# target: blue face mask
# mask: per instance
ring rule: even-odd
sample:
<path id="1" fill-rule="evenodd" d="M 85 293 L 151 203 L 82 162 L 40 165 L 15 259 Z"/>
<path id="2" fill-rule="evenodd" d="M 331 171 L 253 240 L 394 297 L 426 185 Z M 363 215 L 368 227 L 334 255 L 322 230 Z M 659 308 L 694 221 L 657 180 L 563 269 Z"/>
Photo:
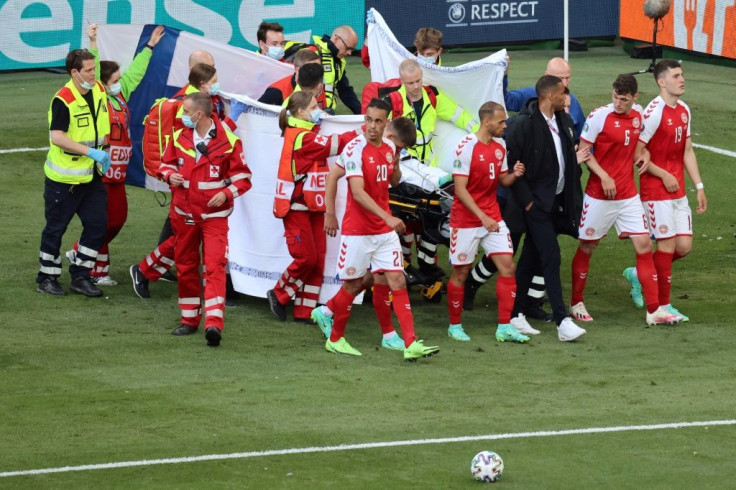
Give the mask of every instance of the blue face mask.
<path id="1" fill-rule="evenodd" d="M 121 84 L 122 83 L 118 82 L 117 83 L 110 85 L 112 86 L 107 87 L 107 92 L 108 94 L 113 96 L 118 95 L 121 91 Z"/>
<path id="2" fill-rule="evenodd" d="M 435 64 L 436 62 L 436 57 L 430 56 L 424 56 L 420 54 L 416 55 L 419 61 L 422 61 L 428 64 Z"/>
<path id="3" fill-rule="evenodd" d="M 310 112 L 310 119 L 312 123 L 318 124 L 320 123 L 322 118 L 326 113 L 322 110 L 318 108 L 317 108 Z"/>
<path id="4" fill-rule="evenodd" d="M 192 129 L 196 127 L 196 122 L 192 121 L 191 116 L 189 115 L 183 114 L 181 117 L 182 122 L 187 128 L 191 128 Z"/>
<path id="5" fill-rule="evenodd" d="M 93 89 L 93 85 L 88 83 L 88 82 L 83 79 L 82 80 L 80 75 L 81 82 L 80 83 L 83 89 L 87 90 L 91 90 Z"/>
<path id="6" fill-rule="evenodd" d="M 220 87 L 219 82 L 216 82 L 211 85 L 209 91 L 210 89 L 210 95 L 213 96 L 214 96 L 218 94 L 220 90 Z"/>
<path id="7" fill-rule="evenodd" d="M 267 56 L 275 60 L 280 60 L 282 59 L 284 55 L 284 51 L 283 47 L 279 46 L 268 46 Z"/>

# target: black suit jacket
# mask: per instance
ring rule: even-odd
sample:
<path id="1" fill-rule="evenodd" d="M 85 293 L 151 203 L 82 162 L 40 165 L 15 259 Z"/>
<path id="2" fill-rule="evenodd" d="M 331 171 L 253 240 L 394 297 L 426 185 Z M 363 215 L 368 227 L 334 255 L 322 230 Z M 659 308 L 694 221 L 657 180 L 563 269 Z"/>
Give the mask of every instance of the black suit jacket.
<path id="1" fill-rule="evenodd" d="M 514 183 L 511 190 L 515 203 L 523 210 L 532 201 L 537 208 L 554 215 L 557 232 L 578 237 L 578 225 L 582 209 L 581 169 L 577 162 L 575 146 L 577 142 L 573 122 L 569 115 L 563 111 L 555 113 L 560 133 L 563 154 L 565 161 L 565 186 L 563 192 L 562 211 L 554 209 L 559 169 L 554 141 L 550 129 L 538 107 L 537 99 L 530 99 L 520 113 L 512 119 L 506 132 L 507 160 L 510 169 L 518 160 L 526 165 L 525 175 Z"/>

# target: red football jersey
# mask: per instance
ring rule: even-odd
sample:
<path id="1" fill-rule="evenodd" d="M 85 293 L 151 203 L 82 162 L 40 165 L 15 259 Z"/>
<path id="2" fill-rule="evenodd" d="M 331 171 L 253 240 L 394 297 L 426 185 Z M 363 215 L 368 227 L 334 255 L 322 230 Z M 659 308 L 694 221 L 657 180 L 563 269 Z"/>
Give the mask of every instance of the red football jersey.
<path id="1" fill-rule="evenodd" d="M 464 137 L 458 144 L 456 151 L 456 157 L 453 164 L 453 176 L 463 176 L 468 177 L 467 190 L 478 206 L 486 215 L 499 222 L 502 218 L 497 199 L 497 189 L 499 177 L 507 172 L 506 149 L 503 140 L 494 138 L 487 144 L 480 142 L 474 133 Z M 450 225 L 455 228 L 470 228 L 482 226 L 481 220 L 465 206 L 459 199 L 455 198 L 452 205 L 450 216 Z"/>
<path id="2" fill-rule="evenodd" d="M 336 162 L 345 170 L 347 179 L 358 177 L 363 179 L 365 192 L 382 208 L 390 214 L 388 189 L 394 169 L 395 146 L 387 140 L 383 140 L 382 144 L 378 147 L 371 144 L 362 135 L 349 142 Z M 342 235 L 376 235 L 393 231 L 381 218 L 364 208 L 355 200 L 348 184 L 347 202 L 341 229 Z"/>
<path id="3" fill-rule="evenodd" d="M 615 200 L 622 200 L 634 197 L 637 193 L 634 176 L 634 163 L 636 147 L 639 140 L 642 123 L 641 109 L 640 105 L 634 105 L 629 114 L 616 114 L 612 103 L 598 108 L 591 113 L 586 121 L 580 139 L 592 145 L 595 158 L 608 175 L 615 180 L 616 192 Z M 600 178 L 591 171 L 585 192 L 591 197 L 602 200 L 606 200 Z"/>
<path id="4" fill-rule="evenodd" d="M 690 110 L 684 102 L 678 100 L 677 104 L 673 107 L 668 106 L 659 95 L 647 107 L 644 113 L 644 127 L 640 136 L 640 140 L 646 143 L 653 163 L 673 175 L 679 183 L 678 191 L 671 193 L 667 191 L 661 179 L 647 173 L 640 177 L 640 192 L 642 201 L 668 200 L 681 198 L 685 196 L 684 168 L 684 154 L 687 140 L 690 136 Z"/>

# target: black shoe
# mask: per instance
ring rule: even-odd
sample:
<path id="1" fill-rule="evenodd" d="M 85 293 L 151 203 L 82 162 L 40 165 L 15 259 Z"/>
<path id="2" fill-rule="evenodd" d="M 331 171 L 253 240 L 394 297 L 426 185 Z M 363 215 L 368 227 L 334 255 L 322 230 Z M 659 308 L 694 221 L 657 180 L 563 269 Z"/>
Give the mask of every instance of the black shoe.
<path id="1" fill-rule="evenodd" d="M 280 321 L 284 321 L 286 318 L 286 308 L 282 305 L 281 305 L 276 296 L 273 289 L 267 292 L 267 297 L 271 311 Z"/>
<path id="2" fill-rule="evenodd" d="M 519 312 L 523 314 L 528 318 L 540 320 L 547 322 L 551 322 L 553 319 L 553 315 L 549 313 L 542 308 L 540 304 L 535 304 L 531 305 L 525 305 L 521 308 Z"/>
<path id="3" fill-rule="evenodd" d="M 316 322 L 310 317 L 306 318 L 294 318 L 294 322 L 309 325 L 311 326 L 316 325 Z"/>
<path id="4" fill-rule="evenodd" d="M 140 270 L 139 266 L 137 264 L 130 267 L 130 274 L 132 279 L 134 292 L 142 299 L 146 299 L 150 298 L 150 293 L 148 289 L 149 280 L 146 278 Z"/>
<path id="5" fill-rule="evenodd" d="M 445 272 L 440 267 L 435 264 L 428 264 L 422 263 L 419 268 L 419 272 L 425 278 L 425 282 L 422 283 L 428 285 L 441 280 L 445 276 Z"/>
<path id="6" fill-rule="evenodd" d="M 228 308 L 238 307 L 237 306 L 237 305 L 233 300 L 226 298 L 225 302 L 225 306 Z"/>
<path id="7" fill-rule="evenodd" d="M 70 287 L 70 290 L 88 297 L 99 297 L 103 295 L 103 291 L 95 286 L 88 277 L 81 276 L 83 277 L 78 277 L 72 280 Z"/>
<path id="8" fill-rule="evenodd" d="M 424 275 L 412 265 L 408 265 L 404 270 L 406 281 L 407 287 L 419 284 L 426 284 L 427 280 Z"/>
<path id="9" fill-rule="evenodd" d="M 162 274 L 159 280 L 166 282 L 177 282 L 178 280 L 177 275 L 176 275 L 169 270 L 168 270 L 163 274 Z"/>
<path id="10" fill-rule="evenodd" d="M 469 311 L 473 310 L 474 306 L 474 301 L 478 288 L 482 285 L 473 280 L 469 279 L 466 283 L 464 289 L 464 293 L 463 310 Z"/>
<path id="11" fill-rule="evenodd" d="M 207 346 L 214 347 L 219 346 L 222 338 L 221 331 L 215 327 L 207 327 L 205 331 L 205 337 L 207 341 Z"/>
<path id="12" fill-rule="evenodd" d="M 184 324 L 179 324 L 181 325 L 171 332 L 172 335 L 179 336 L 184 336 L 194 334 L 197 330 L 197 328 Z"/>
<path id="13" fill-rule="evenodd" d="M 67 293 L 62 288 L 58 282 L 55 278 L 47 277 L 41 282 L 37 284 L 37 292 L 51 295 L 60 296 L 65 296 Z"/>

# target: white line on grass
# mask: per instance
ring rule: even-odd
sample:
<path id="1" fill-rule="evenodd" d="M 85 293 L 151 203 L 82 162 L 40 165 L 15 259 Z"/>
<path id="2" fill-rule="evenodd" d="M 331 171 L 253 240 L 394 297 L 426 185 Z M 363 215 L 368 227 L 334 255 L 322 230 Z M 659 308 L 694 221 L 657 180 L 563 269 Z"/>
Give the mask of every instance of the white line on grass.
<path id="1" fill-rule="evenodd" d="M 23 152 L 27 152 L 48 151 L 50 147 L 43 147 L 41 148 L 22 148 L 4 149 L 0 149 L 0 154 L 17 153 Z"/>
<path id="2" fill-rule="evenodd" d="M 731 151 L 722 149 L 715 147 L 694 143 L 692 143 L 692 146 L 699 149 L 703 149 L 709 151 L 719 154 L 728 156 L 736 159 L 736 152 Z"/>
<path id="3" fill-rule="evenodd" d="M 545 431 L 468 436 L 445 438 L 408 440 L 336 445 L 338 446 L 309 447 L 224 454 L 218 454 L 173 458 L 119 462 L 16 471 L 0 472 L 0 478 L 22 476 L 122 468 L 221 460 L 254 458 L 259 457 L 357 450 L 391 447 L 479 441 L 570 435 L 656 430 L 695 427 L 721 426 L 736 425 L 736 418 L 727 420 L 701 421 L 629 426 L 621 426 Z"/>

